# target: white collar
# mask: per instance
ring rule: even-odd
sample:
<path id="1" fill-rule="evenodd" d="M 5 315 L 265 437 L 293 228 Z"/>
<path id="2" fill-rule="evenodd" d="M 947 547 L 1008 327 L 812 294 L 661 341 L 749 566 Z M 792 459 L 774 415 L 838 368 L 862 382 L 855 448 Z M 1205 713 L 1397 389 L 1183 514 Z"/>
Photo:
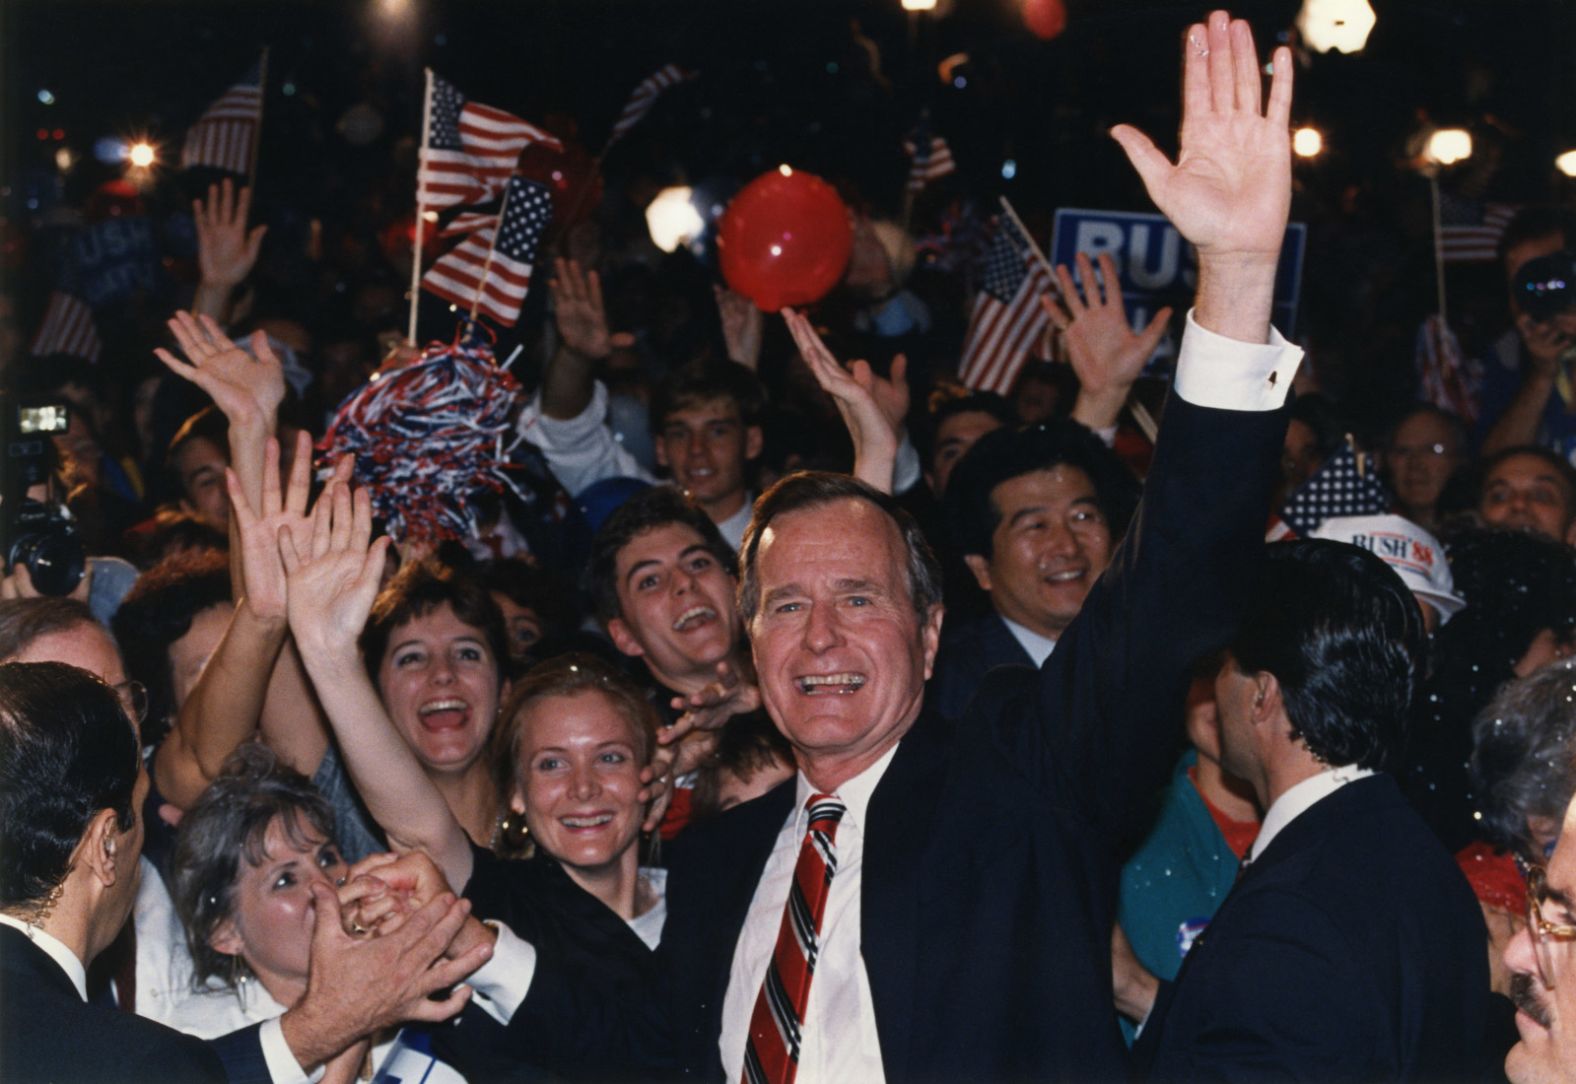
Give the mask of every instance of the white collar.
<path id="1" fill-rule="evenodd" d="M 1057 641 L 1046 637 L 1004 616 L 998 614 L 1003 623 L 1029 656 L 1036 667 L 1040 667 L 1055 649 Z"/>
<path id="2" fill-rule="evenodd" d="M 87 1001 L 85 966 L 79 958 L 63 943 L 40 927 L 16 918 L 8 914 L 0 913 L 0 925 L 9 926 L 22 932 L 39 948 L 49 955 L 67 973 L 83 1002 Z"/>
<path id="3" fill-rule="evenodd" d="M 894 743 L 878 760 L 837 788 L 834 794 L 847 806 L 843 821 L 854 824 L 862 829 L 872 795 L 894 757 L 898 743 Z M 819 792 L 801 771 L 797 775 L 797 806 L 795 814 L 796 824 L 802 829 L 801 819 L 807 815 L 805 806 L 811 796 Z"/>
<path id="4" fill-rule="evenodd" d="M 1256 861 L 1273 840 L 1285 827 L 1319 801 L 1347 784 L 1375 774 L 1373 770 L 1350 764 L 1327 769 L 1296 784 L 1284 791 L 1271 805 L 1264 816 L 1261 827 L 1250 851 L 1248 862 Z"/>

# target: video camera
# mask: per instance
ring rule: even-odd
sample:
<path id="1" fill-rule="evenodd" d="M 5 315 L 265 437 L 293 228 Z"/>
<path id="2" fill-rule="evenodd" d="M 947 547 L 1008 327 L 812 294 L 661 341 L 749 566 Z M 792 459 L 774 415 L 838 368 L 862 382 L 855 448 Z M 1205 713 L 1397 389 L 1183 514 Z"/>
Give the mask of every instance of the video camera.
<path id="1" fill-rule="evenodd" d="M 1515 277 L 1512 290 L 1521 310 L 1534 320 L 1542 324 L 1566 313 L 1576 313 L 1576 252 L 1560 251 L 1529 260 L 1519 269 Z"/>
<path id="2" fill-rule="evenodd" d="M 34 588 L 43 595 L 66 596 L 80 584 L 86 568 L 86 549 L 73 526 L 71 513 L 63 504 L 50 499 L 40 500 L 26 496 L 30 488 L 50 481 L 55 461 L 54 436 L 68 430 L 69 408 L 62 399 L 17 399 L 8 395 L 1 399 L 0 438 L 3 442 L 3 456 L 0 460 L 0 553 L 4 554 L 7 574 L 19 563 L 28 569 Z"/>

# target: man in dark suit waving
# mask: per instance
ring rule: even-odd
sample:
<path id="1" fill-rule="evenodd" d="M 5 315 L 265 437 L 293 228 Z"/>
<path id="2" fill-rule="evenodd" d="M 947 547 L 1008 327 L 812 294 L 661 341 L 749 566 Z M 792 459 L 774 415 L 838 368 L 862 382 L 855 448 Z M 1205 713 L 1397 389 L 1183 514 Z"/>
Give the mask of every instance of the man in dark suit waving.
<path id="1" fill-rule="evenodd" d="M 1163 984 L 1138 1041 L 1139 1060 L 1155 1080 L 1290 1079 L 1333 1081 L 1478 1079 L 1489 987 L 1481 912 L 1458 866 L 1380 768 L 1399 742 L 1423 637 L 1418 605 L 1402 581 L 1374 554 L 1342 542 L 1300 541 L 1270 547 L 1216 684 L 1225 768 L 1252 785 L 1266 815 L 1237 884 L 1190 950 L 1174 984 Z"/>
<path id="2" fill-rule="evenodd" d="M 763 704 L 795 749 L 798 778 L 686 835 L 673 850 L 658 991 L 625 997 L 554 964 L 551 945 L 524 947 L 500 930 L 497 955 L 514 984 L 474 982 L 531 1054 L 596 1077 L 629 1070 L 754 1081 L 1118 1079 L 1126 1072 L 1112 1007 L 1109 947 L 1116 881 L 1114 842 L 1142 794 L 1164 781 L 1190 663 L 1229 634 L 1241 588 L 1234 580 L 1259 550 L 1285 422 L 1282 406 L 1300 355 L 1269 327 L 1273 282 L 1290 199 L 1290 52 L 1277 51 L 1267 110 L 1250 29 L 1219 11 L 1187 32 L 1182 156 L 1175 166 L 1135 129 L 1115 130 L 1157 204 L 1199 250 L 1198 290 L 1146 492 L 1133 528 L 1042 669 L 997 671 L 956 729 L 924 703 L 943 618 L 937 568 L 915 525 L 886 496 L 843 476 L 811 474 L 789 477 L 760 498 L 741 551 L 740 610 L 751 640 Z"/>

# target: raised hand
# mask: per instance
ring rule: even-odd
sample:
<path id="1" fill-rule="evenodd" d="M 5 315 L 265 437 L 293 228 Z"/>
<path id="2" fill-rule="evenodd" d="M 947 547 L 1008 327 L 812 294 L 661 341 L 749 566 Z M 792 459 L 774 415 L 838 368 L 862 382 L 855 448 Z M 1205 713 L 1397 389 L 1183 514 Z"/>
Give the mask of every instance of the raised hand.
<path id="1" fill-rule="evenodd" d="M 286 490 L 281 494 L 279 471 L 280 450 L 277 440 L 270 436 L 265 443 L 261 508 L 254 510 L 233 470 L 226 469 L 226 481 L 239 536 L 240 564 L 246 604 L 256 616 L 266 621 L 286 621 L 286 578 L 279 551 L 281 531 L 289 526 L 305 537 L 310 520 L 306 513 L 310 487 L 311 444 L 309 435 L 303 430 L 298 435 Z M 335 480 L 348 482 L 348 471 L 341 471 L 336 463 Z M 348 468 L 351 461 L 347 456 L 341 463 Z"/>
<path id="2" fill-rule="evenodd" d="M 195 384 L 211 397 L 233 427 L 256 425 L 272 428 L 277 409 L 285 394 L 285 382 L 281 363 L 269 346 L 266 335 L 258 330 L 251 338 L 251 355 L 226 336 L 218 324 L 209 316 L 194 317 L 188 312 L 177 312 L 168 324 L 189 364 L 163 348 L 155 348 L 155 354 L 175 374 Z"/>
<path id="3" fill-rule="evenodd" d="M 877 376 L 866 361 L 856 359 L 845 371 L 826 347 L 806 317 L 786 306 L 781 313 L 810 371 L 821 387 L 831 396 L 853 440 L 855 451 L 855 476 L 883 492 L 891 492 L 893 466 L 908 405 L 905 356 L 900 355 L 893 360 L 890 381 Z"/>
<path id="4" fill-rule="evenodd" d="M 244 281 L 256 262 L 267 226 L 260 225 L 248 230 L 246 225 L 250 208 L 251 190 L 244 187 L 237 193 L 231 180 L 225 179 L 218 185 L 210 185 L 206 201 L 194 201 L 193 208 L 197 237 L 199 270 L 204 285 L 230 290 Z"/>
<path id="5" fill-rule="evenodd" d="M 561 340 L 565 346 L 587 359 L 603 359 L 612 351 L 599 276 L 595 270 L 583 274 L 577 261 L 560 259 L 555 260 L 555 274 L 550 286 L 554 304 L 555 321 Z"/>
<path id="6" fill-rule="evenodd" d="M 741 674 L 731 662 L 724 660 L 716 666 L 717 679 L 688 696 L 675 696 L 670 705 L 682 713 L 672 726 L 661 729 L 656 737 L 660 746 L 671 746 L 696 730 L 718 730 L 733 716 L 754 711 L 762 705 L 758 686 Z"/>
<path id="7" fill-rule="evenodd" d="M 764 332 L 764 315 L 750 299 L 719 284 L 712 287 L 719 314 L 723 336 L 729 359 L 744 365 L 752 370 L 757 369 Z"/>
<path id="8" fill-rule="evenodd" d="M 1060 289 L 1060 301 L 1044 295 L 1041 303 L 1063 338 L 1071 364 L 1081 384 L 1072 417 L 1093 430 L 1114 424 L 1131 388 L 1161 338 L 1173 310 L 1163 307 L 1141 332 L 1132 331 L 1125 314 L 1115 262 L 1108 252 L 1099 254 L 1099 280 L 1087 255 L 1080 252 L 1076 258 L 1081 294 L 1067 266 L 1058 264 L 1056 274 Z"/>
<path id="9" fill-rule="evenodd" d="M 1186 32 L 1180 153 L 1174 166 L 1147 136 L 1127 124 L 1114 127 L 1111 133 L 1125 151 L 1157 206 L 1202 256 L 1276 261 L 1281 246 L 1290 204 L 1290 109 L 1292 94 L 1292 61 L 1287 47 L 1276 48 L 1267 109 L 1263 102 L 1260 67 L 1249 24 L 1216 10 L 1204 24 L 1193 24 Z"/>
<path id="10" fill-rule="evenodd" d="M 353 493 L 347 483 L 337 479 L 323 491 L 312 510 L 310 535 L 306 538 L 304 525 L 282 527 L 279 546 L 287 578 L 287 607 L 289 626 L 303 657 L 354 657 L 356 645 L 378 591 L 389 541 L 386 536 L 370 543 L 372 524 L 371 498 L 364 488 Z"/>

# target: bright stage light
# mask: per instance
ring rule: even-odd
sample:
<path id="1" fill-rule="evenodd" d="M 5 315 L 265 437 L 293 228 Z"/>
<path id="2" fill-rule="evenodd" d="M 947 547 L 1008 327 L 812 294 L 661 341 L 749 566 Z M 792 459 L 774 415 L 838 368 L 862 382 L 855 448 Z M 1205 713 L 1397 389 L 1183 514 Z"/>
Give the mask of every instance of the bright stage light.
<path id="1" fill-rule="evenodd" d="M 1555 160 L 1556 168 L 1567 177 L 1576 177 L 1576 149 L 1562 153 Z"/>
<path id="2" fill-rule="evenodd" d="M 1298 30 L 1307 46 L 1317 52 L 1336 51 L 1349 54 L 1361 51 L 1376 23 L 1376 15 L 1367 0 L 1306 0 L 1296 20 Z"/>
<path id="3" fill-rule="evenodd" d="M 140 141 L 130 144 L 127 153 L 127 159 L 132 167 L 139 168 L 147 168 L 153 165 L 157 159 L 155 149 L 149 142 Z"/>
<path id="4" fill-rule="evenodd" d="M 932 11 L 936 6 L 938 0 L 901 0 L 901 5 L 904 10 L 912 12 L 925 11 Z"/>
<path id="5" fill-rule="evenodd" d="M 662 190 L 648 206 L 645 213 L 649 233 L 654 244 L 664 252 L 671 253 L 704 230 L 705 221 L 692 202 L 693 190 L 687 186 L 676 186 Z"/>
<path id="6" fill-rule="evenodd" d="M 1293 150 L 1296 155 L 1306 158 L 1312 158 L 1317 156 L 1323 151 L 1323 142 L 1322 135 L 1317 129 L 1310 127 L 1303 127 L 1296 130 L 1293 134 Z"/>
<path id="7" fill-rule="evenodd" d="M 1434 131 L 1430 136 L 1426 145 L 1425 155 L 1428 160 L 1437 164 L 1447 166 L 1471 157 L 1473 146 L 1470 133 L 1462 128 L 1447 128 Z"/>

